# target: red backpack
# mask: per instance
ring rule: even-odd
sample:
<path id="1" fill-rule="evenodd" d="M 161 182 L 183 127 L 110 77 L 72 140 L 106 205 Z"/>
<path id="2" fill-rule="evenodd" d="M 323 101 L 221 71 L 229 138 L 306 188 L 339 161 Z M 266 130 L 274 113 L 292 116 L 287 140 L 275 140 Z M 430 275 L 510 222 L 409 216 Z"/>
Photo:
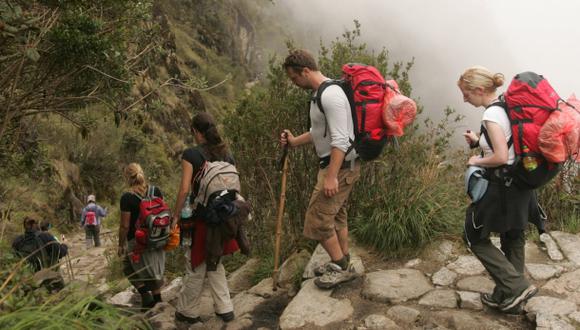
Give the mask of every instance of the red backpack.
<path id="1" fill-rule="evenodd" d="M 539 147 L 539 136 L 540 130 L 552 112 L 558 109 L 559 102 L 563 101 L 544 77 L 532 72 L 524 72 L 515 76 L 508 87 L 507 91 L 500 97 L 499 105 L 505 109 L 511 124 L 512 137 L 508 143 L 508 148 L 513 143 L 516 159 L 511 168 L 512 176 L 521 187 L 529 189 L 535 189 L 542 186 L 551 180 L 560 170 L 560 164 L 548 162 L 542 154 Z M 523 165 L 526 161 L 530 161 L 535 165 L 527 168 Z M 491 140 L 486 136 L 487 141 Z"/>
<path id="2" fill-rule="evenodd" d="M 137 196 L 140 200 L 140 208 L 139 217 L 136 223 L 136 231 L 135 233 L 136 243 L 133 253 L 133 258 L 134 262 L 138 262 L 141 254 L 145 249 L 162 249 L 168 242 L 171 232 L 171 212 L 169 208 L 162 198 L 154 195 L 155 187 L 150 185 L 147 193 L 145 197 Z"/>
<path id="3" fill-rule="evenodd" d="M 348 63 L 342 66 L 343 76 L 341 80 L 327 80 L 321 84 L 313 101 L 317 103 L 320 111 L 324 113 L 321 100 L 321 96 L 323 92 L 328 86 L 335 85 L 339 85 L 345 93 L 349 101 L 351 108 L 351 113 L 353 121 L 355 140 L 351 142 L 351 148 L 354 148 L 359 156 L 363 160 L 372 160 L 378 157 L 382 151 L 387 141 L 387 136 L 385 126 L 383 120 L 383 110 L 385 106 L 385 94 L 387 86 L 384 78 L 376 67 L 361 64 Z"/>
<path id="4" fill-rule="evenodd" d="M 93 210 L 89 210 L 85 212 L 84 224 L 88 226 L 93 226 L 97 225 L 97 216 L 95 211 Z"/>

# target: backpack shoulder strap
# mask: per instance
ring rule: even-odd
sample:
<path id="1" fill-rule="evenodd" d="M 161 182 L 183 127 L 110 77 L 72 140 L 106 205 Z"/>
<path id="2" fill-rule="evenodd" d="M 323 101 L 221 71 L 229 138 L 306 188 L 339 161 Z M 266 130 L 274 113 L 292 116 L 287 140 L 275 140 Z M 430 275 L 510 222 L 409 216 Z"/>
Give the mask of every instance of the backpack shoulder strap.
<path id="1" fill-rule="evenodd" d="M 341 85 L 340 81 L 331 79 L 330 80 L 326 80 L 322 82 L 317 91 L 316 95 L 312 97 L 311 101 L 316 103 L 320 111 L 324 114 L 324 111 L 321 99 L 322 94 L 328 86 L 337 85 L 341 86 Z"/>
<path id="2" fill-rule="evenodd" d="M 338 85 L 345 93 L 350 105 L 351 101 L 349 95 L 345 90 L 345 84 L 343 80 L 330 79 L 322 82 L 317 91 L 316 95 L 311 98 L 311 102 L 315 102 L 323 115 L 325 116 L 325 112 L 323 108 L 321 97 L 323 92 L 330 86 L 334 85 Z M 356 117 L 354 110 L 351 105 L 351 114 L 353 117 L 353 121 L 354 127 L 357 127 L 356 121 L 355 123 Z M 325 128 L 324 137 L 326 137 L 328 130 L 328 122 Z"/>
<path id="3" fill-rule="evenodd" d="M 155 190 L 155 186 L 151 185 L 149 185 L 146 197 L 150 199 L 154 197 Z"/>
<path id="4" fill-rule="evenodd" d="M 508 108 L 504 98 L 503 99 L 503 95 L 501 95 L 497 102 L 496 101 L 488 105 L 486 108 L 487 109 L 493 106 L 498 106 L 504 109 L 505 110 L 508 117 L 508 120 L 510 120 Z M 494 150 L 491 139 L 490 140 L 489 134 L 482 122 L 482 124 L 480 130 L 482 135 L 484 135 L 487 142 L 491 150 L 494 151 Z M 512 134 L 507 142 L 508 150 L 509 153 L 509 149 L 513 144 L 513 134 Z"/>

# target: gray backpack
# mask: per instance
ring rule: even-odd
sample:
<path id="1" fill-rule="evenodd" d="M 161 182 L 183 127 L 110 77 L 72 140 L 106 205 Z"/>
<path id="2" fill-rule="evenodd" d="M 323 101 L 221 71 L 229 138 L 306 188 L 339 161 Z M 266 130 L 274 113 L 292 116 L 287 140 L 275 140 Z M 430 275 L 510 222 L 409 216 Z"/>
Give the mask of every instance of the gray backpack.
<path id="1" fill-rule="evenodd" d="M 214 162 L 205 161 L 194 179 L 194 186 L 197 187 L 197 193 L 193 202 L 193 208 L 195 209 L 200 206 L 205 207 L 207 206 L 211 198 L 229 193 L 239 193 L 241 189 L 239 177 L 239 174 L 235 166 L 227 162 L 221 161 L 212 161 Z"/>

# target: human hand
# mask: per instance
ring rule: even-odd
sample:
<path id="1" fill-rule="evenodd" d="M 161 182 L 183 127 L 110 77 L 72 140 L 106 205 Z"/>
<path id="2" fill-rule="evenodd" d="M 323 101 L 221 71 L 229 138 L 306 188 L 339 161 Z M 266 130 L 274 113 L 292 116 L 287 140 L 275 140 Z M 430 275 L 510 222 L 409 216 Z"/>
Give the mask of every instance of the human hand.
<path id="1" fill-rule="evenodd" d="M 287 144 L 291 147 L 293 147 L 294 142 L 295 138 L 291 132 L 289 130 L 285 129 L 281 134 L 280 138 L 280 142 L 283 146 Z"/>
<path id="2" fill-rule="evenodd" d="M 479 139 L 479 138 L 476 134 L 469 130 L 467 130 L 463 135 L 466 141 L 466 142 L 470 147 L 474 145 Z"/>
<path id="3" fill-rule="evenodd" d="M 338 188 L 339 186 L 337 177 L 331 177 L 327 175 L 324 180 L 324 192 L 326 197 L 331 197 L 338 193 Z"/>

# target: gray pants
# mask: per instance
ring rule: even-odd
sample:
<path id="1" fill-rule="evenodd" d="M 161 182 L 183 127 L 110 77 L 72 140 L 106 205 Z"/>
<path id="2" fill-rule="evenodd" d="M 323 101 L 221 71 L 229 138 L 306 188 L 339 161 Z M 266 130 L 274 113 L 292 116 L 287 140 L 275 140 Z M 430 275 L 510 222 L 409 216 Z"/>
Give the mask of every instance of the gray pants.
<path id="1" fill-rule="evenodd" d="M 493 279 L 496 285 L 494 289 L 492 298 L 496 301 L 501 302 L 507 298 L 518 295 L 530 285 L 529 281 L 524 277 L 525 245 L 525 234 L 523 230 L 512 230 L 501 234 L 500 238 L 501 244 L 501 251 L 494 246 L 490 241 L 489 236 L 481 239 L 470 239 L 471 245 L 470 247 L 475 256 L 479 259 Z"/>
<path id="2" fill-rule="evenodd" d="M 191 268 L 191 252 L 189 248 L 186 252 L 186 271 L 178 297 L 177 310 L 183 315 L 194 318 L 200 316 L 202 291 L 204 286 L 204 282 L 208 284 L 214 303 L 214 312 L 222 314 L 233 311 L 233 305 L 231 300 L 226 277 L 226 272 L 220 260 L 215 271 L 207 271 L 206 262 L 203 262 L 194 269 Z"/>
<path id="3" fill-rule="evenodd" d="M 93 241 L 95 247 L 99 247 L 101 245 L 100 240 L 100 226 L 98 225 L 86 225 L 85 227 L 86 241 L 86 247 L 90 249 L 93 245 Z"/>

